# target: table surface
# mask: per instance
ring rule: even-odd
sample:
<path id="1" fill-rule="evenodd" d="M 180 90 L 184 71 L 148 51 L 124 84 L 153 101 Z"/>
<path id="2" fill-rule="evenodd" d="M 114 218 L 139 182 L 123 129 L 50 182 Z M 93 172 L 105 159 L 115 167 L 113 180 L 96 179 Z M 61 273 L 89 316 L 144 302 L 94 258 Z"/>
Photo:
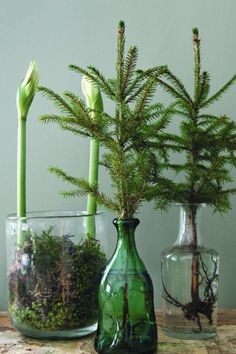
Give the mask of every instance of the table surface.
<path id="1" fill-rule="evenodd" d="M 214 338 L 206 340 L 184 340 L 172 338 L 165 336 L 161 329 L 162 318 L 161 313 L 157 310 L 157 321 L 159 325 L 159 329 L 158 354 L 184 354 L 188 353 L 195 354 L 205 354 L 209 353 L 214 354 L 225 354 L 227 353 L 232 354 L 236 353 L 236 309 L 229 309 L 225 310 L 219 310 L 218 317 L 218 335 Z M 0 313 L 0 353 L 21 354 L 27 354 L 31 353 L 38 354 L 94 354 L 96 353 L 93 348 L 93 335 L 84 338 L 73 340 L 37 340 L 24 337 L 12 328 L 7 313 Z"/>

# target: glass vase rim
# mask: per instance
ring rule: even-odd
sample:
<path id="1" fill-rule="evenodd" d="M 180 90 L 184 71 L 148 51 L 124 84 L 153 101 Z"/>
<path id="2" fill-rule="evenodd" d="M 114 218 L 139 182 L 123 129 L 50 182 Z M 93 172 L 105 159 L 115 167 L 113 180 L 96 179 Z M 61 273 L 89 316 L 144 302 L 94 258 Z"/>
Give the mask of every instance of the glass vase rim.
<path id="1" fill-rule="evenodd" d="M 195 203 L 181 202 L 177 202 L 173 204 L 174 206 L 183 207 L 188 207 L 192 206 L 199 207 L 207 207 L 208 205 L 208 204 L 203 202 Z"/>
<path id="2" fill-rule="evenodd" d="M 88 211 L 74 210 L 49 210 L 45 211 L 39 211 L 27 212 L 25 217 L 18 217 L 16 213 L 9 214 L 6 216 L 6 220 L 10 221 L 25 220 L 48 219 L 54 219 L 59 218 L 57 219 L 76 218 L 81 218 L 95 216 L 101 216 L 105 215 L 105 211 L 99 211 L 93 214 L 93 213 L 90 214 L 86 212 Z"/>
<path id="3" fill-rule="evenodd" d="M 124 225 L 131 224 L 135 223 L 137 226 L 140 222 L 140 220 L 139 219 L 135 217 L 123 218 L 122 218 L 117 217 L 113 219 L 113 224 L 122 224 Z"/>

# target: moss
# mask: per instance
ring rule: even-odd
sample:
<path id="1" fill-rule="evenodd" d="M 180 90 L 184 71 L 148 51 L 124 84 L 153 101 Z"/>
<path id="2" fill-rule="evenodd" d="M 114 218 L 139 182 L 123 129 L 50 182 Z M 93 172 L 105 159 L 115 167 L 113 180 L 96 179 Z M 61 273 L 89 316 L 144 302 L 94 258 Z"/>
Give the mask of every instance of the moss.
<path id="1" fill-rule="evenodd" d="M 27 244 L 21 250 L 16 252 L 15 260 L 10 269 L 9 276 L 9 288 L 10 292 L 9 301 L 9 311 L 14 323 L 18 323 L 26 327 L 44 330 L 57 330 L 82 327 L 96 322 L 97 304 L 97 293 L 101 272 L 106 262 L 106 258 L 101 249 L 98 241 L 89 239 L 84 241 L 77 245 L 73 243 L 70 236 L 57 237 L 52 235 L 52 228 L 46 232 L 43 232 L 41 236 L 33 235 L 31 239 L 31 247 Z M 22 262 L 23 259 L 29 262 Z"/>

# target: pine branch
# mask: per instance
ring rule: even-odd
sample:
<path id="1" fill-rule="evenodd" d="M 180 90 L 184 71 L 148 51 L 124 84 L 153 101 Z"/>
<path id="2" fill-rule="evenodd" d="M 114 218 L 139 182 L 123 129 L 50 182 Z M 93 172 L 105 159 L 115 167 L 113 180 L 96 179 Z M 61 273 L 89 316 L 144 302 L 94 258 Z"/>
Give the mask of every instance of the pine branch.
<path id="1" fill-rule="evenodd" d="M 127 87 L 126 92 L 125 90 L 126 103 L 129 103 L 133 101 L 136 97 L 139 92 L 141 85 L 143 82 L 145 78 L 144 78 L 143 74 L 140 74 L 136 72 L 135 74 L 135 78 L 132 81 Z M 137 94 L 134 93 L 136 92 Z"/>
<path id="2" fill-rule="evenodd" d="M 119 210 L 119 206 L 113 202 L 110 198 L 106 197 L 103 193 L 98 192 L 98 187 L 90 185 L 84 178 L 77 178 L 70 175 L 61 169 L 57 167 L 51 167 L 50 166 L 49 171 L 64 181 L 77 187 L 76 190 L 72 191 L 60 192 L 64 196 L 85 196 L 88 194 L 90 194 L 95 197 L 98 203 L 103 205 L 108 208 L 115 211 Z"/>
<path id="3" fill-rule="evenodd" d="M 148 77 L 153 77 L 157 78 L 162 76 L 169 71 L 167 65 L 163 65 L 154 67 L 144 70 L 137 70 L 137 73 L 143 76 Z"/>
<path id="4" fill-rule="evenodd" d="M 66 117 L 61 116 L 52 114 L 47 114 L 49 115 L 41 115 L 39 118 L 40 121 L 46 124 L 51 123 L 56 123 L 60 125 L 65 119 L 66 121 Z"/>
<path id="5" fill-rule="evenodd" d="M 236 188 L 232 188 L 230 189 L 222 190 L 221 193 L 223 195 L 227 194 L 225 195 L 229 194 L 227 195 L 236 194 Z"/>
<path id="6" fill-rule="evenodd" d="M 136 103 L 133 116 L 132 115 L 132 120 L 136 122 L 139 118 L 143 112 L 146 107 L 147 109 L 147 106 L 149 110 L 149 103 L 151 100 L 155 92 L 155 88 L 156 84 L 154 80 L 152 79 L 148 79 L 143 86 L 142 90 L 137 96 Z"/>
<path id="7" fill-rule="evenodd" d="M 73 127 L 69 124 L 65 123 L 61 123 L 60 126 L 63 130 L 68 131 L 75 135 L 78 135 L 83 137 L 92 138 L 92 135 L 85 130 L 81 129 L 83 128 L 78 129 L 76 124 L 76 127 Z"/>
<path id="8" fill-rule="evenodd" d="M 160 77 L 161 76 L 165 73 L 167 67 L 165 66 L 159 66 L 152 69 L 144 71 L 140 70 L 137 70 L 136 73 L 136 79 L 134 79 L 133 83 L 131 83 L 127 93 L 126 92 L 126 96 L 130 95 L 126 100 L 127 103 L 132 102 L 140 93 L 143 89 L 146 83 L 142 81 L 145 81 L 145 78 L 155 77 L 155 79 Z M 155 72 L 155 76 L 154 74 Z"/>
<path id="9" fill-rule="evenodd" d="M 174 88 L 166 82 L 158 78 L 156 79 L 158 83 L 164 90 L 170 94 L 173 98 L 178 99 L 185 103 L 188 108 L 189 106 L 189 102 L 185 97 L 184 95 L 180 93 Z"/>
<path id="10" fill-rule="evenodd" d="M 108 80 L 105 80 L 101 73 L 91 66 L 90 65 L 89 70 L 86 70 L 76 65 L 72 65 L 72 64 L 68 67 L 72 70 L 83 75 L 88 79 L 99 87 L 103 93 L 105 93 L 108 97 L 113 99 L 115 96 L 114 92 L 113 91 L 107 81 Z"/>
<path id="11" fill-rule="evenodd" d="M 197 104 L 201 104 L 208 96 L 210 87 L 210 78 L 209 74 L 205 71 L 200 75 L 199 93 L 199 94 L 197 98 Z"/>
<path id="12" fill-rule="evenodd" d="M 45 87 L 39 86 L 38 89 L 38 91 L 42 93 L 42 95 L 53 101 L 58 109 L 62 112 L 66 114 L 73 114 L 73 112 L 72 108 L 68 104 L 61 96 L 50 89 Z"/>
<path id="13" fill-rule="evenodd" d="M 169 69 L 166 69 L 165 73 L 164 71 L 164 77 L 165 77 L 171 82 L 173 86 L 176 90 L 178 92 L 185 97 L 185 98 L 191 105 L 192 101 L 192 100 L 186 89 L 184 85 L 179 78 L 174 75 Z"/>
<path id="14" fill-rule="evenodd" d="M 52 166 L 48 168 L 48 170 L 49 172 L 54 174 L 58 177 L 64 181 L 65 181 L 73 185 L 77 186 L 79 184 L 80 180 L 80 179 L 67 174 L 65 171 L 57 167 Z"/>
<path id="15" fill-rule="evenodd" d="M 93 66 L 89 65 L 91 66 L 88 66 L 88 70 L 99 83 L 99 87 L 101 87 L 101 90 L 105 93 L 110 97 L 115 97 L 115 92 L 114 92 L 109 84 L 103 75 L 98 69 Z"/>
<path id="16" fill-rule="evenodd" d="M 78 197 L 87 196 L 88 193 L 92 195 L 92 196 L 96 198 L 96 202 L 100 205 L 102 205 L 108 209 L 113 211 L 119 214 L 120 213 L 119 206 L 119 205 L 115 203 L 109 198 L 102 193 L 96 190 L 96 192 L 93 187 L 87 184 L 85 180 L 81 180 L 80 187 L 80 188 L 73 191 L 65 191 L 60 193 L 62 196 L 67 197 Z"/>
<path id="17" fill-rule="evenodd" d="M 236 75 L 234 75 L 227 83 L 212 96 L 201 104 L 200 107 L 201 108 L 205 108 L 212 104 L 220 99 L 225 92 L 235 83 L 236 79 Z"/>
<path id="18" fill-rule="evenodd" d="M 138 56 L 138 52 L 137 47 L 130 47 L 128 50 L 126 58 L 124 64 L 124 80 L 122 89 L 125 93 L 125 97 L 127 96 L 126 92 L 127 88 L 132 82 L 133 77 L 135 70 L 136 65 Z"/>
<path id="19" fill-rule="evenodd" d="M 90 117 L 88 113 L 88 109 L 87 109 L 85 104 L 83 100 L 70 91 L 65 91 L 64 94 L 65 99 L 68 99 L 75 110 L 76 112 L 77 110 L 80 115 L 81 113 L 84 114 L 86 117 L 86 119 L 89 119 Z"/>

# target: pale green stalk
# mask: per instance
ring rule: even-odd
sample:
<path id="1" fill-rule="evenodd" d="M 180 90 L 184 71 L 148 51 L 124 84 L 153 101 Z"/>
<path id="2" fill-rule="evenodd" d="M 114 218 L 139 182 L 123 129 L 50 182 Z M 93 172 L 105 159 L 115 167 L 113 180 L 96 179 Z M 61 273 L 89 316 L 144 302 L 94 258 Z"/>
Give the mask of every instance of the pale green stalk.
<path id="1" fill-rule="evenodd" d="M 82 84 L 83 94 L 85 95 L 87 104 L 90 109 L 97 111 L 91 113 L 91 118 L 95 120 L 98 119 L 99 112 L 103 112 L 103 103 L 101 95 L 99 88 L 85 77 L 82 77 Z M 89 173 L 89 184 L 97 188 L 98 182 L 99 157 L 99 142 L 95 139 L 91 139 L 90 144 L 90 150 Z M 93 216 L 88 217 L 87 222 L 87 236 L 90 238 L 94 238 L 96 234 L 95 217 L 94 215 L 97 211 L 97 207 L 96 198 L 89 193 L 87 200 L 87 214 L 91 215 Z"/>
<path id="2" fill-rule="evenodd" d="M 17 216 L 18 218 L 25 217 L 26 215 L 26 120 L 22 119 L 19 119 L 18 126 L 18 144 L 17 155 L 18 153 L 17 160 Z"/>
<path id="3" fill-rule="evenodd" d="M 21 219 L 26 217 L 26 130 L 27 118 L 28 112 L 38 86 L 38 73 L 36 64 L 33 60 L 29 66 L 27 73 L 18 90 L 16 104 L 17 102 L 18 120 L 18 139 L 17 162 L 17 217 L 19 218 L 18 233 L 18 238 L 17 243 L 19 248 L 21 248 L 23 244 L 24 240 L 22 229 L 22 221 Z"/>

